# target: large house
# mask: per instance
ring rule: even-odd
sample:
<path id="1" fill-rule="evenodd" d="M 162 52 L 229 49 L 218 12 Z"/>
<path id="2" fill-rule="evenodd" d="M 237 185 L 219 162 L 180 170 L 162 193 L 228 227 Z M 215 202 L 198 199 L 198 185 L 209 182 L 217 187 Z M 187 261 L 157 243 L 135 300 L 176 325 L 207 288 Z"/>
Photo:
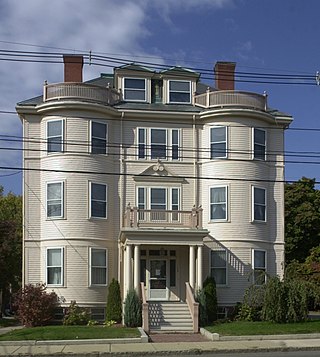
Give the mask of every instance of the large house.
<path id="1" fill-rule="evenodd" d="M 187 301 L 188 307 L 182 315 L 190 314 L 192 330 L 197 331 L 195 294 L 207 276 L 215 277 L 220 313 L 242 300 L 244 291 L 251 283 L 263 284 L 267 275 L 284 275 L 284 131 L 292 121 L 292 117 L 269 107 L 266 95 L 234 90 L 235 62 L 217 62 L 214 69 L 215 86 L 202 83 L 199 74 L 186 68 L 174 67 L 160 71 L 134 64 L 115 68 L 114 72 L 86 82 L 82 81 L 83 57 L 68 54 L 64 58 L 64 83 L 44 84 L 43 95 L 18 103 L 16 109 L 23 123 L 24 157 L 23 195 L 24 199 L 23 280 L 24 284 L 43 282 L 58 295 L 62 306 L 68 306 L 72 300 L 91 309 L 93 318 L 103 318 L 108 284 L 113 277 L 119 281 L 124 299 L 129 288 L 135 288 L 143 298 L 146 330 L 162 326 L 171 317 L 154 318 L 156 311 L 166 311 L 165 307 L 171 304 L 175 312 Z M 179 327 L 187 329 L 185 320 Z"/>

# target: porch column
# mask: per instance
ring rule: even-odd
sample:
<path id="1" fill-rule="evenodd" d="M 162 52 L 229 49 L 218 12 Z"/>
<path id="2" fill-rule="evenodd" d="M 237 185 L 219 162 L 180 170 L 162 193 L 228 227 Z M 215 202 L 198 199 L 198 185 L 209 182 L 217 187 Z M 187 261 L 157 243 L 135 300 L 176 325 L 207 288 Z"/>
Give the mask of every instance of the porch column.
<path id="1" fill-rule="evenodd" d="M 189 281 L 191 288 L 195 289 L 195 246 L 190 246 L 189 249 Z"/>
<path id="2" fill-rule="evenodd" d="M 135 245 L 134 248 L 134 287 L 137 293 L 139 294 L 140 284 L 140 247 L 139 245 Z"/>
<path id="3" fill-rule="evenodd" d="M 124 296 L 124 300 L 126 297 L 127 293 L 130 289 L 132 285 L 132 268 L 131 264 L 132 258 L 132 246 L 130 245 L 126 245 L 125 256 L 125 284 L 126 290 Z"/>
<path id="4" fill-rule="evenodd" d="M 202 289 L 203 285 L 203 268 L 202 263 L 203 265 L 202 254 L 203 249 L 202 245 L 201 245 L 197 247 L 197 287 L 198 289 Z"/>

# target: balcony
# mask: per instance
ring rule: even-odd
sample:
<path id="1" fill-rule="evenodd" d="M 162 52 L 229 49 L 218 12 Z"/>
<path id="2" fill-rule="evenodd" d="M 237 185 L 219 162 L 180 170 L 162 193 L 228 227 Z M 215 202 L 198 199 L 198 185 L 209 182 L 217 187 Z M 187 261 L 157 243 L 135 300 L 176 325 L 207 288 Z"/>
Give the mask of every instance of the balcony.
<path id="1" fill-rule="evenodd" d="M 267 95 L 265 94 L 263 95 L 255 93 L 229 90 L 223 91 L 211 91 L 207 90 L 207 92 L 194 97 L 194 105 L 204 108 L 215 108 L 236 107 L 240 107 L 253 109 L 257 110 L 266 111 L 267 109 Z"/>
<path id="2" fill-rule="evenodd" d="M 45 84 L 44 87 L 43 99 L 45 103 L 46 102 L 56 100 L 78 100 L 83 101 L 96 102 L 109 105 L 113 105 L 121 100 L 121 93 L 112 88 L 99 86 L 76 82 L 63 82 L 65 83 L 49 84 Z"/>
<path id="3" fill-rule="evenodd" d="M 169 228 L 192 229 L 202 229 L 202 211 L 203 211 L 201 207 L 197 208 L 193 207 L 191 211 L 173 210 L 157 210 L 139 209 L 135 207 L 128 205 L 125 212 L 124 217 L 124 223 L 123 221 L 124 228 Z"/>

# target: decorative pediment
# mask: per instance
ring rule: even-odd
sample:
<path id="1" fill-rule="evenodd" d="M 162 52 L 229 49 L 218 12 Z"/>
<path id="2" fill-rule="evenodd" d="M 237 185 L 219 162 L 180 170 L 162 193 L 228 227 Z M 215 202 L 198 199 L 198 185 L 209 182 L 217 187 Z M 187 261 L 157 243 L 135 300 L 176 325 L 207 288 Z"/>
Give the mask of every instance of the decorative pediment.
<path id="1" fill-rule="evenodd" d="M 182 183 L 185 182 L 185 178 L 179 176 L 174 174 L 168 169 L 166 168 L 164 164 L 159 161 L 158 162 L 152 165 L 145 170 L 139 174 L 133 177 L 135 181 L 139 182 L 144 181 L 142 182 L 153 181 L 178 182 Z"/>

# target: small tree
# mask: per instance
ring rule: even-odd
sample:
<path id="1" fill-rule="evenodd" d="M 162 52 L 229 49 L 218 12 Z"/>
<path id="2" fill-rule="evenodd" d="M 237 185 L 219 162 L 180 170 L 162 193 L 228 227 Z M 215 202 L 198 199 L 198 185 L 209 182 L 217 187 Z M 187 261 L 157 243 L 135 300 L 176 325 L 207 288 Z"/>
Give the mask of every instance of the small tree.
<path id="1" fill-rule="evenodd" d="M 113 320 L 117 322 L 121 322 L 122 314 L 122 307 L 121 298 L 120 285 L 118 281 L 114 279 L 112 279 L 108 289 L 108 293 L 106 309 L 106 319 L 107 321 L 111 321 Z"/>
<path id="2" fill-rule="evenodd" d="M 208 322 L 210 323 L 216 320 L 217 318 L 217 300 L 216 289 L 216 285 L 215 281 L 213 277 L 207 277 L 203 284 L 203 288 L 206 300 L 206 307 L 208 318 Z"/>
<path id="3" fill-rule="evenodd" d="M 205 293 L 203 289 L 199 289 L 196 293 L 195 299 L 199 304 L 199 325 L 202 327 L 208 325 L 208 321 L 207 306 L 206 297 Z"/>
<path id="4" fill-rule="evenodd" d="M 27 327 L 31 327 L 44 325 L 48 323 L 54 316 L 54 311 L 58 304 L 58 300 L 57 295 L 53 292 L 47 293 L 45 284 L 35 284 L 37 285 L 28 284 L 23 288 L 18 291 L 14 296 L 14 306 L 16 309 L 16 315 L 21 323 Z"/>
<path id="5" fill-rule="evenodd" d="M 127 294 L 125 301 L 124 316 L 124 322 L 127 327 L 137 327 L 142 325 L 142 305 L 141 301 L 136 292 L 135 289 L 130 289 Z"/>
<path id="6" fill-rule="evenodd" d="M 63 324 L 66 325 L 87 325 L 90 319 L 90 315 L 87 309 L 79 307 L 76 303 L 76 301 L 71 301 L 71 303 L 68 309 L 67 310 L 63 320 Z"/>

